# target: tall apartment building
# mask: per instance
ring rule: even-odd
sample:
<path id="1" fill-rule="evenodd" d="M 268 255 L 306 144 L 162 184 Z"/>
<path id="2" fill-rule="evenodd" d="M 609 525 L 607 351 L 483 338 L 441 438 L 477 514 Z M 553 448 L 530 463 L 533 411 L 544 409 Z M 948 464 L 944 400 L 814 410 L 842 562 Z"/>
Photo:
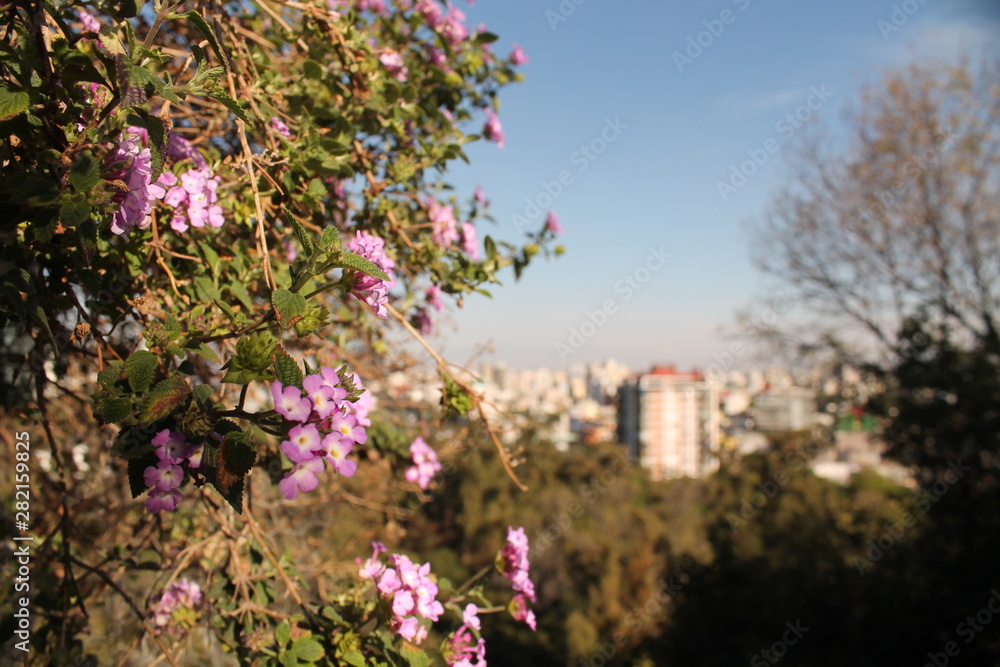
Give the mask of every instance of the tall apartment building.
<path id="1" fill-rule="evenodd" d="M 717 453 L 720 434 L 717 389 L 699 372 L 679 372 L 672 366 L 662 366 L 642 374 L 623 385 L 619 392 L 619 440 L 629 447 L 630 454 L 650 470 L 652 479 L 659 480 L 686 476 L 700 477 L 716 469 L 718 465 Z"/>

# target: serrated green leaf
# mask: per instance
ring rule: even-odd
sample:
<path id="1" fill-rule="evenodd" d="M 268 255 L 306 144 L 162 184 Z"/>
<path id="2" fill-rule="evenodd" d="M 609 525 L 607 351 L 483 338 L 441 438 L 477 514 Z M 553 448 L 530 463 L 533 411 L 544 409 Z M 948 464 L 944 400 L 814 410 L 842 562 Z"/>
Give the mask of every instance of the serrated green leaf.
<path id="1" fill-rule="evenodd" d="M 285 216 L 290 221 L 298 241 L 302 247 L 305 255 L 312 255 L 315 249 L 315 245 L 310 235 L 301 224 L 292 216 L 286 213 Z"/>
<path id="2" fill-rule="evenodd" d="M 305 298 L 286 289 L 278 289 L 273 292 L 271 299 L 278 321 L 284 327 L 291 326 L 294 322 L 304 314 L 307 308 Z"/>
<path id="3" fill-rule="evenodd" d="M 292 652 L 284 652 L 279 655 L 279 661 L 283 667 L 298 667 L 299 663 L 296 655 Z"/>
<path id="4" fill-rule="evenodd" d="M 166 416 L 190 394 L 191 390 L 185 378 L 180 375 L 174 375 L 159 382 L 150 390 L 143 410 L 140 416 L 140 420 L 146 422 L 152 421 Z"/>
<path id="5" fill-rule="evenodd" d="M 342 251 L 341 255 L 333 265 L 361 272 L 384 281 L 388 281 L 389 277 L 375 264 L 369 260 L 348 251 Z"/>
<path id="6" fill-rule="evenodd" d="M 66 200 L 60 205 L 59 216 L 60 220 L 65 227 L 76 227 L 89 219 L 92 211 L 91 207 L 88 203 L 78 201 Z"/>
<path id="7" fill-rule="evenodd" d="M 107 423 L 116 423 L 122 421 L 132 415 L 132 403 L 131 399 L 124 397 L 119 397 L 109 396 L 102 399 L 97 407 L 97 411 L 103 421 Z"/>
<path id="8" fill-rule="evenodd" d="M 88 151 L 84 151 L 78 156 L 70 170 L 69 177 L 69 181 L 78 192 L 87 192 L 97 185 L 101 178 L 100 169 L 100 165 L 96 158 Z"/>
<path id="9" fill-rule="evenodd" d="M 134 392 L 139 393 L 144 393 L 152 383 L 158 363 L 158 357 L 150 351 L 142 350 L 135 352 L 124 361 L 124 374 Z"/>
<path id="10" fill-rule="evenodd" d="M 286 386 L 292 386 L 301 387 L 303 379 L 303 374 L 301 368 L 283 348 L 279 347 L 276 352 L 275 369 L 277 380 Z"/>
<path id="11" fill-rule="evenodd" d="M 325 652 L 321 644 L 315 639 L 311 637 L 302 637 L 294 641 L 292 646 L 292 650 L 300 660 L 313 663 L 323 657 Z"/>
<path id="12" fill-rule="evenodd" d="M 30 106 L 30 98 L 27 92 L 20 91 L 12 92 L 3 86 L 0 86 L 0 121 L 8 120 L 17 116 L 26 111 Z"/>
<path id="13" fill-rule="evenodd" d="M 324 250 L 336 250 L 340 248 L 340 244 L 341 242 L 339 229 L 335 226 L 329 226 L 324 229 L 318 245 Z"/>
<path id="14" fill-rule="evenodd" d="M 251 120 L 246 111 L 240 106 L 238 102 L 231 97 L 220 88 L 215 88 L 205 94 L 221 103 L 245 123 L 250 124 Z"/>
<path id="15" fill-rule="evenodd" d="M 219 450 L 219 462 L 229 472 L 242 478 L 250 472 L 256 460 L 256 452 L 249 434 L 234 432 L 226 435 Z"/>

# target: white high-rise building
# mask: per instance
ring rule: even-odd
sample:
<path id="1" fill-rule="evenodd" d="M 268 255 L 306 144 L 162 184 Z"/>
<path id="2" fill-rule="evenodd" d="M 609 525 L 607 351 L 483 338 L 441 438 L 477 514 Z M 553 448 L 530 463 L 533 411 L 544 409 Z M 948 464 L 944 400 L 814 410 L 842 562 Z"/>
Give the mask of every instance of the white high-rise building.
<path id="1" fill-rule="evenodd" d="M 716 469 L 720 432 L 717 388 L 698 372 L 680 373 L 671 366 L 653 368 L 650 372 L 640 375 L 635 382 L 623 387 L 620 397 L 630 397 L 620 403 L 620 419 L 625 421 L 619 427 L 620 435 L 637 441 L 625 442 L 633 452 L 637 452 L 640 463 L 649 469 L 654 481 L 685 476 L 700 477 Z"/>

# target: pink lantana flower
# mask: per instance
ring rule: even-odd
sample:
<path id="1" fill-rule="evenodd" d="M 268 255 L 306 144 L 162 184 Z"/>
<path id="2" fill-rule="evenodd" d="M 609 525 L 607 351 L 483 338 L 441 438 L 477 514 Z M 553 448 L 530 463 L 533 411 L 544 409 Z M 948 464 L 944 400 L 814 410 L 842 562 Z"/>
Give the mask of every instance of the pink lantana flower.
<path id="1" fill-rule="evenodd" d="M 318 474 L 323 471 L 323 460 L 315 458 L 296 465 L 292 472 L 288 474 L 279 483 L 279 490 L 286 499 L 294 500 L 300 492 L 308 492 L 314 490 L 318 485 Z"/>
<path id="2" fill-rule="evenodd" d="M 487 118 L 483 128 L 483 135 L 487 140 L 494 141 L 503 150 L 505 141 L 502 125 L 498 117 L 494 111 L 488 107 L 485 107 L 484 110 L 486 114 Z"/>
<path id="3" fill-rule="evenodd" d="M 302 396 L 301 390 L 294 386 L 284 386 L 279 381 L 271 384 L 271 392 L 274 402 L 275 411 L 290 421 L 303 422 L 308 421 L 312 408 L 312 403 L 310 399 Z"/>

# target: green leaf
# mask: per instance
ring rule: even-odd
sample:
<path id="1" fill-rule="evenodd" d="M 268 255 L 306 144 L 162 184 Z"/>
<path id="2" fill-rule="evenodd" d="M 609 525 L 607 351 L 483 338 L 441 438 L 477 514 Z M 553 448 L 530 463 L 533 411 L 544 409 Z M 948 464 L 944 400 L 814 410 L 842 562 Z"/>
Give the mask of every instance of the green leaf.
<path id="1" fill-rule="evenodd" d="M 351 651 L 341 655 L 341 660 L 346 663 L 355 667 L 367 667 L 367 663 L 363 655 L 356 651 Z"/>
<path id="2" fill-rule="evenodd" d="M 237 280 L 234 280 L 226 286 L 232 294 L 239 300 L 242 305 L 246 307 L 249 311 L 253 311 L 253 300 L 246 287 L 243 283 Z"/>
<path id="3" fill-rule="evenodd" d="M 430 664 L 430 657 L 423 651 L 404 644 L 399 651 L 403 658 L 405 658 L 411 667 L 428 667 Z"/>
<path id="4" fill-rule="evenodd" d="M 240 432 L 234 432 L 226 435 L 220 448 L 218 460 L 227 471 L 242 478 L 250 472 L 256 460 L 256 452 L 252 440 L 248 434 Z"/>
<path id="5" fill-rule="evenodd" d="M 90 219 L 92 209 L 88 203 L 79 201 L 65 200 L 60 207 L 59 213 L 60 221 L 67 227 L 76 227 Z"/>
<path id="6" fill-rule="evenodd" d="M 203 408 L 211 408 L 212 387 L 207 384 L 201 384 L 193 387 L 192 393 L 196 404 Z"/>
<path id="7" fill-rule="evenodd" d="M 329 226 L 324 229 L 318 245 L 324 250 L 338 250 L 340 247 L 340 234 L 339 229 L 335 226 Z"/>
<path id="8" fill-rule="evenodd" d="M 171 14 L 169 18 L 176 19 L 185 19 L 191 22 L 203 35 L 209 42 L 219 59 L 228 71 L 229 67 L 229 59 L 227 54 L 223 51 L 214 31 L 207 21 L 196 11 L 192 10 L 187 12 Z"/>
<path id="9" fill-rule="evenodd" d="M 70 170 L 69 176 L 69 180 L 73 187 L 79 192 L 86 192 L 90 190 L 100 182 L 101 178 L 100 169 L 100 165 L 96 158 L 88 151 L 84 151 L 78 156 Z"/>
<path id="10" fill-rule="evenodd" d="M 296 655 L 298 659 L 308 662 L 315 662 L 324 656 L 325 652 L 321 644 L 315 639 L 311 637 L 301 637 L 294 642 L 292 646 L 292 650 Z"/>
<path id="11" fill-rule="evenodd" d="M 217 363 L 221 361 L 216 353 L 213 349 L 203 342 L 198 342 L 194 344 L 189 344 L 188 348 L 195 352 L 197 354 Z"/>
<path id="12" fill-rule="evenodd" d="M 286 386 L 292 386 L 301 387 L 303 379 L 303 374 L 301 368 L 283 348 L 278 347 L 276 352 L 275 369 L 277 380 Z"/>
<path id="13" fill-rule="evenodd" d="M 290 634 L 291 628 L 288 621 L 283 621 L 275 628 L 275 638 L 279 647 L 285 647 L 290 641 Z"/>
<path id="14" fill-rule="evenodd" d="M 144 393 L 152 383 L 158 363 L 158 356 L 149 351 L 140 350 L 129 356 L 124 363 L 124 376 L 129 379 L 129 383 L 133 391 L 137 393 Z"/>
<path id="15" fill-rule="evenodd" d="M 271 299 L 278 321 L 284 327 L 288 327 L 295 323 L 305 312 L 307 308 L 305 298 L 286 289 L 278 289 L 273 292 Z"/>
<path id="16" fill-rule="evenodd" d="M 339 259 L 333 265 L 361 272 L 387 282 L 390 278 L 375 264 L 369 260 L 348 251 L 342 251 Z"/>
<path id="17" fill-rule="evenodd" d="M 292 216 L 286 213 L 285 216 L 291 223 L 296 236 L 306 255 L 312 255 L 315 249 L 315 245 L 310 235 L 301 224 Z"/>
<path id="18" fill-rule="evenodd" d="M 140 421 L 147 422 L 161 418 L 169 414 L 190 394 L 191 390 L 185 378 L 180 375 L 174 375 L 157 383 L 150 392 L 140 417 Z"/>
<path id="19" fill-rule="evenodd" d="M 28 93 L 21 91 L 11 92 L 5 86 L 0 86 L 0 121 L 8 120 L 17 116 L 26 111 L 30 106 L 30 98 Z"/>
<path id="20" fill-rule="evenodd" d="M 238 117 L 246 123 L 250 124 L 251 120 L 246 111 L 240 106 L 238 102 L 231 97 L 220 88 L 215 88 L 205 94 L 221 103 Z"/>
<path id="21" fill-rule="evenodd" d="M 105 423 L 117 423 L 131 416 L 132 412 L 132 403 L 131 399 L 124 397 L 118 397 L 108 396 L 101 399 L 95 409 Z"/>
<path id="22" fill-rule="evenodd" d="M 303 62 L 303 73 L 306 78 L 317 79 L 321 79 L 325 72 L 325 68 L 318 62 L 312 59 L 308 59 Z"/>

